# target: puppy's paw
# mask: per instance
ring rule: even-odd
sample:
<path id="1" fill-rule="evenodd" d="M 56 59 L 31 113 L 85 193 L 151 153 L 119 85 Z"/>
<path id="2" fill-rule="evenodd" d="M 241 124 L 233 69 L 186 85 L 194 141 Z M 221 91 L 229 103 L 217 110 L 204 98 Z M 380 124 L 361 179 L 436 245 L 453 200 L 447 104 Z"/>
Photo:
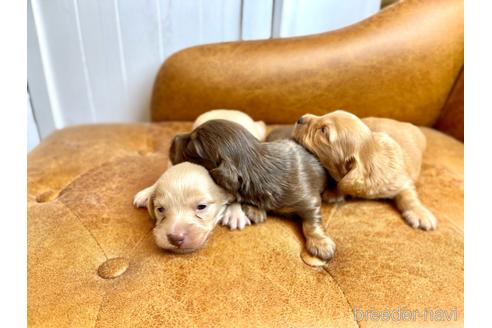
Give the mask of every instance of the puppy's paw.
<path id="1" fill-rule="evenodd" d="M 437 220 L 433 214 L 426 208 L 422 206 L 420 206 L 410 210 L 408 210 L 402 213 L 402 215 L 408 224 L 417 230 L 419 228 L 426 231 L 433 230 L 437 229 Z"/>
<path id="2" fill-rule="evenodd" d="M 336 248 L 336 246 L 332 239 L 328 237 L 322 238 L 307 238 L 306 244 L 306 248 L 308 253 L 323 260 L 327 261 L 331 259 L 334 255 Z"/>
<path id="3" fill-rule="evenodd" d="M 229 227 L 231 231 L 237 229 L 242 230 L 246 225 L 251 225 L 251 221 L 249 219 L 243 211 L 241 207 L 241 204 L 237 203 L 233 203 L 227 207 L 221 220 L 221 224 Z"/>
<path id="4" fill-rule="evenodd" d="M 143 207 L 147 207 L 147 203 L 148 199 L 149 196 L 152 191 L 152 187 L 149 187 L 142 190 L 135 195 L 133 201 L 133 205 L 138 208 Z"/>
<path id="5" fill-rule="evenodd" d="M 253 222 L 257 224 L 265 221 L 267 216 L 266 211 L 264 210 L 250 205 L 242 204 L 242 209 L 245 215 Z"/>
<path id="6" fill-rule="evenodd" d="M 336 191 L 328 190 L 328 189 L 323 192 L 322 197 L 323 202 L 325 202 L 331 204 L 337 203 L 341 203 L 345 201 L 345 196 L 337 193 Z"/>

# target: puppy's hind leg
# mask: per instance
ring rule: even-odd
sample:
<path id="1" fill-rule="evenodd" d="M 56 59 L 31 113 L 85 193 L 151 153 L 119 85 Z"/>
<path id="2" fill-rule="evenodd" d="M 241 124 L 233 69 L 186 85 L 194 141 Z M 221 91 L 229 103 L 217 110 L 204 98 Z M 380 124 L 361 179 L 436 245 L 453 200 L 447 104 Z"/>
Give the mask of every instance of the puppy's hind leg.
<path id="1" fill-rule="evenodd" d="M 338 187 L 337 182 L 332 179 L 333 178 L 328 178 L 327 181 L 327 185 L 324 190 L 322 194 L 322 201 L 329 204 L 342 203 L 345 201 L 345 196 Z M 343 186 L 343 182 L 342 182 L 340 186 Z"/>
<path id="2" fill-rule="evenodd" d="M 152 193 L 154 188 L 154 185 L 151 186 L 146 188 L 138 192 L 134 197 L 133 201 L 133 205 L 138 208 L 147 206 L 147 201 L 149 197 Z"/>
<path id="3" fill-rule="evenodd" d="M 432 230 L 436 229 L 437 225 L 437 220 L 433 214 L 423 205 L 419 199 L 414 185 L 411 186 L 401 191 L 395 198 L 396 204 L 398 208 L 401 212 L 404 218 L 409 225 L 416 229 L 419 228 L 425 230 Z"/>
<path id="4" fill-rule="evenodd" d="M 345 200 L 345 195 L 342 194 L 336 190 L 327 189 L 323 192 L 322 196 L 322 200 L 327 203 L 330 204 L 343 203 Z"/>
<path id="5" fill-rule="evenodd" d="M 321 211 L 319 206 L 312 209 L 306 210 L 298 213 L 303 220 L 302 225 L 303 230 L 306 240 L 306 247 L 308 252 L 312 255 L 326 261 L 331 259 L 334 255 L 336 246 L 333 240 L 325 232 L 321 225 Z"/>

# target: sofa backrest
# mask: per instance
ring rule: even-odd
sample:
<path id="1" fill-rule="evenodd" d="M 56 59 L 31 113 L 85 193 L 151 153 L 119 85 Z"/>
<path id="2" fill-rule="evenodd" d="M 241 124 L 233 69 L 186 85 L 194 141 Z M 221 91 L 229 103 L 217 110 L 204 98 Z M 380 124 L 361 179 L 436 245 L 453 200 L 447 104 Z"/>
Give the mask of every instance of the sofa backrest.
<path id="1" fill-rule="evenodd" d="M 463 18 L 463 0 L 410 0 L 400 2 L 359 23 L 334 31 L 316 35 L 292 38 L 234 42 L 197 46 L 180 51 L 167 59 L 160 69 L 155 82 L 152 100 L 152 120 L 157 121 L 176 120 L 191 121 L 207 110 L 218 108 L 231 108 L 245 111 L 254 118 L 263 120 L 268 123 L 291 123 L 304 113 L 322 114 L 340 108 L 350 111 L 362 117 L 369 116 L 389 117 L 422 125 L 431 126 L 436 122 L 463 67 L 464 47 Z"/>

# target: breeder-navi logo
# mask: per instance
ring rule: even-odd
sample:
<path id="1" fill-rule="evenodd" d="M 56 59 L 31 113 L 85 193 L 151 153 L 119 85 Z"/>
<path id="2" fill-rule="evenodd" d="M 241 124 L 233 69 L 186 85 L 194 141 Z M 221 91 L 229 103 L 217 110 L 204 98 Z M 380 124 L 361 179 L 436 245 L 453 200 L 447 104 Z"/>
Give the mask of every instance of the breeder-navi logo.
<path id="1" fill-rule="evenodd" d="M 375 309 L 363 310 L 357 308 L 353 308 L 354 319 L 357 321 L 458 321 L 458 312 L 456 307 L 450 310 L 440 309 L 429 309 L 427 308 L 422 310 L 416 309 L 411 310 L 405 309 L 401 309 L 399 305 L 396 309 L 374 310 Z"/>

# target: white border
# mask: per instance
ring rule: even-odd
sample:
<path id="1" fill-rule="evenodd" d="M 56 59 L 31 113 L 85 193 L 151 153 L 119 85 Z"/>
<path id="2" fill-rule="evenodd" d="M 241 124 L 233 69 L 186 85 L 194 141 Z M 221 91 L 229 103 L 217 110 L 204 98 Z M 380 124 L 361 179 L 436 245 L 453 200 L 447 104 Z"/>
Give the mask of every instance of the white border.
<path id="1" fill-rule="evenodd" d="M 492 202 L 492 181 L 491 177 L 492 167 L 491 155 L 492 151 L 492 125 L 491 121 L 492 101 L 492 76 L 491 64 L 492 53 L 490 40 L 492 3 L 488 1 L 465 1 L 465 133 L 465 258 L 465 322 L 467 327 L 480 327 L 489 322 L 491 283 L 492 272 L 491 267 L 491 248 L 488 243 L 492 238 L 492 214 L 488 207 Z"/>
<path id="2" fill-rule="evenodd" d="M 27 88 L 26 77 L 26 15 L 27 9 L 25 1 L 1 1 L 0 6 L 0 38 L 4 45 L 0 67 L 0 90 L 2 90 L 0 99 L 3 118 L 0 133 L 0 138 L 2 145 L 1 175 L 0 180 L 2 184 L 0 198 L 2 202 L 2 232 L 0 240 L 0 246 L 2 253 L 1 287 L 2 313 L 2 326 L 9 327 L 21 327 L 26 325 L 26 292 L 27 288 L 26 267 L 27 260 L 26 186 L 27 103 L 26 92 Z"/>

